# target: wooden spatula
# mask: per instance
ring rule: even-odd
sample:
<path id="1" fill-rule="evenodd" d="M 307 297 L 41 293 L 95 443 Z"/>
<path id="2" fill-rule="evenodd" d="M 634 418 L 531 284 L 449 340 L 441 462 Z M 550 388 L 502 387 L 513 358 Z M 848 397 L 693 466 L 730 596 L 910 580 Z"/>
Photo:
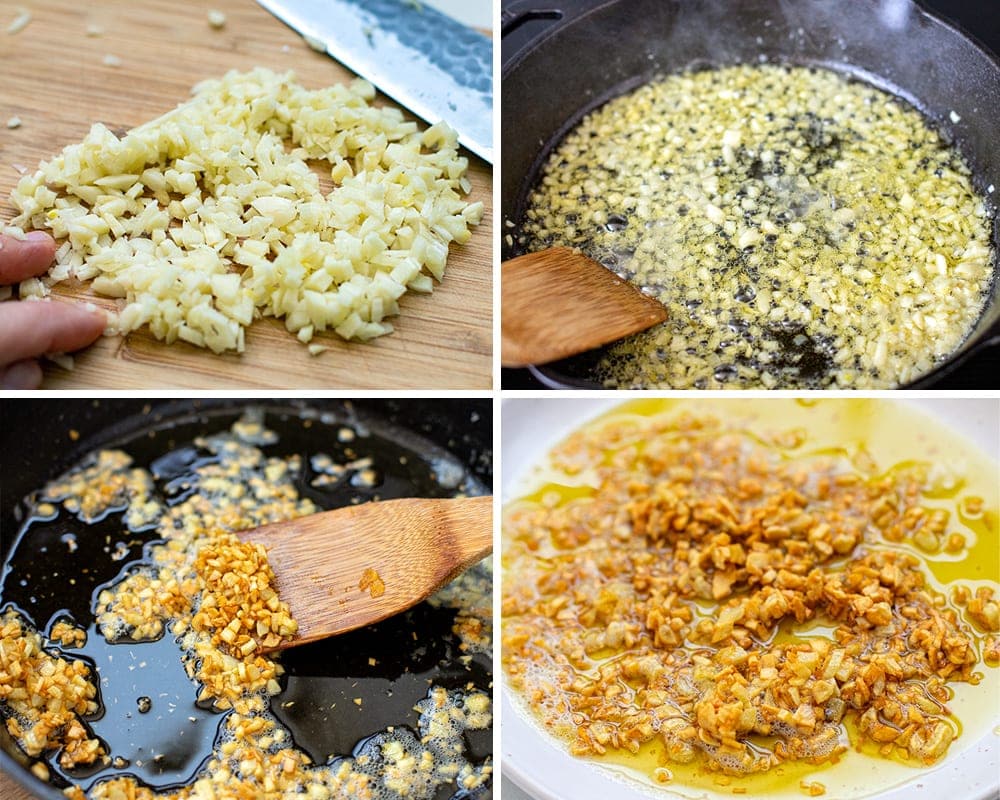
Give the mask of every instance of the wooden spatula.
<path id="1" fill-rule="evenodd" d="M 509 260 L 502 264 L 501 293 L 502 344 L 501 361 L 503 366 L 514 367 L 546 363 L 583 352 L 638 332 L 664 321 L 667 315 L 664 306 L 598 263 L 566 247 L 558 247 Z"/>
<path id="2" fill-rule="evenodd" d="M 492 551 L 492 497 L 452 499 L 404 499 L 373 502 L 320 513 L 239 533 L 240 539 L 263 544 L 268 550 L 268 561 L 274 571 L 279 597 L 286 603 L 299 626 L 296 636 L 272 649 L 285 649 L 371 624 L 412 607 Z"/>

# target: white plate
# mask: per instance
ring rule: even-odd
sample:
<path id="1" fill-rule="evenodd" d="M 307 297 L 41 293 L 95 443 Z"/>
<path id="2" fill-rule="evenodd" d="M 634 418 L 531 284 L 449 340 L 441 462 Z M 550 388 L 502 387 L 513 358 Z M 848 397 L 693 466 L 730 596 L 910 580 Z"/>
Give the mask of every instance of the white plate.
<path id="1" fill-rule="evenodd" d="M 501 692 L 501 750 L 502 774 L 537 800 L 627 800 L 652 797 L 666 800 L 676 795 L 637 783 L 602 767 L 571 756 L 515 706 L 505 680 Z M 539 462 L 556 443 L 589 420 L 623 401 L 563 396 L 556 398 L 532 399 L 507 399 L 502 403 L 501 497 L 504 504 L 516 496 L 516 486 L 530 467 Z M 1000 797 L 1000 737 L 997 726 L 973 742 L 962 736 L 951 746 L 945 759 L 935 768 L 914 773 L 913 779 L 865 800 L 989 800 Z M 966 439 L 963 447 L 976 446 L 996 461 L 1000 461 L 1000 399 L 936 399 L 907 400 Z M 1000 681 L 1000 670 L 987 669 L 984 680 Z M 701 400 L 696 407 L 706 411 L 711 400 Z M 822 800 L 848 800 L 828 793 Z M 1000 707 L 994 710 L 994 725 L 1000 722 Z M 872 760 L 872 768 L 878 768 L 878 761 Z"/>

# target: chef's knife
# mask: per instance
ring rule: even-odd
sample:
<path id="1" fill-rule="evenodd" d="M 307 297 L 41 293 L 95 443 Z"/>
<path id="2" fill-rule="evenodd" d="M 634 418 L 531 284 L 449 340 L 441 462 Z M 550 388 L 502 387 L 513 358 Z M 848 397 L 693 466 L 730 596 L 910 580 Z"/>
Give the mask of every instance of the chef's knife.
<path id="1" fill-rule="evenodd" d="M 458 132 L 460 143 L 492 164 L 492 44 L 490 38 L 470 29 L 419 0 L 257 0 L 260 4 L 306 38 L 312 47 L 328 53 L 420 117 L 432 124 L 443 120 Z"/>

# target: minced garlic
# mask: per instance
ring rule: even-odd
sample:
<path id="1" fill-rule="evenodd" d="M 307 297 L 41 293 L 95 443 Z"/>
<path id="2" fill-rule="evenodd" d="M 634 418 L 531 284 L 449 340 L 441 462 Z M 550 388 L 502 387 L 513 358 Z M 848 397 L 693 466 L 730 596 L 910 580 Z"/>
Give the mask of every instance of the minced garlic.
<path id="1" fill-rule="evenodd" d="M 873 87 L 821 69 L 742 66 L 668 76 L 608 103 L 587 116 L 553 152 L 531 197 L 517 245 L 529 251 L 559 244 L 578 247 L 665 304 L 669 321 L 610 348 L 596 372 L 607 386 L 619 388 L 886 388 L 914 380 L 951 354 L 962 343 L 981 314 L 994 267 L 988 213 L 959 154 L 911 106 Z"/>
<path id="2" fill-rule="evenodd" d="M 212 458 L 192 468 L 191 493 L 171 503 L 155 489 L 159 475 L 136 466 L 124 450 L 100 451 L 41 490 L 36 509 L 48 518 L 65 511 L 90 524 L 120 512 L 123 527 L 146 529 L 156 525 L 158 539 L 147 551 L 148 563 L 133 566 L 96 594 L 94 614 L 100 636 L 125 644 L 173 636 L 191 683 L 191 698 L 229 714 L 189 785 L 152 789 L 127 772 L 121 753 L 107 752 L 88 724 L 100 711 L 99 680 L 107 695 L 109 675 L 91 672 L 86 661 L 49 654 L 40 635 L 13 611 L 0 618 L 0 704 L 10 730 L 28 755 L 58 760 L 64 769 L 97 761 L 118 771 L 94 781 L 84 775 L 64 792 L 71 800 L 190 800 L 194 798 L 265 798 L 269 800 L 429 800 L 453 783 L 461 797 L 486 797 L 492 777 L 492 758 L 472 757 L 467 740 L 469 732 L 487 729 L 492 723 L 491 697 L 470 683 L 460 690 L 429 684 L 406 723 L 374 731 L 349 755 L 331 755 L 314 763 L 271 711 L 271 698 L 282 693 L 280 662 L 258 651 L 292 635 L 297 627 L 273 587 L 274 575 L 260 546 L 241 542 L 232 532 L 316 512 L 314 503 L 297 492 L 308 462 L 299 455 L 268 456 L 259 448 L 278 443 L 278 434 L 265 427 L 259 414 L 250 413 L 225 432 L 194 440 Z M 456 624 L 472 630 L 472 616 L 490 613 L 492 593 L 488 565 L 480 565 L 441 594 L 442 603 L 457 610 Z M 48 641 L 67 647 L 81 646 L 85 631 L 61 619 L 53 625 Z M 374 464 L 369 456 L 338 465 L 327 455 L 313 457 L 315 468 L 343 476 Z M 138 714 L 157 714 L 159 698 L 147 694 L 136 698 Z M 373 698 L 357 699 L 359 717 L 374 714 Z M 372 594 L 385 589 L 376 571 L 368 569 Z M 491 644 L 480 626 L 478 643 L 487 654 Z M 48 768 L 42 763 L 33 771 L 46 780 Z"/>
<path id="3" fill-rule="evenodd" d="M 396 108 L 370 106 L 375 89 L 363 80 L 311 92 L 295 83 L 293 74 L 257 69 L 198 84 L 191 101 L 119 138 L 100 123 L 84 139 L 21 180 L 11 196 L 20 213 L 13 225 L 48 230 L 63 243 L 45 280 L 47 286 L 72 277 L 89 282 L 96 293 L 123 300 L 115 328 L 123 334 L 147 325 L 154 336 L 169 343 L 179 339 L 218 352 L 244 349 L 245 329 L 259 315 L 284 318 L 287 329 L 305 344 L 317 333 L 332 330 L 345 339 L 367 340 L 393 330 L 386 319 L 399 313 L 398 299 L 408 290 L 429 292 L 443 275 L 450 242 L 465 243 L 484 212 L 482 203 L 467 204 L 461 197 L 468 160 L 458 153 L 457 135 L 442 122 L 422 131 Z M 326 161 L 334 189 L 325 194 L 309 161 Z"/>
<path id="4" fill-rule="evenodd" d="M 50 639 L 66 648 L 81 647 L 86 641 L 87 635 L 85 630 L 72 624 L 72 623 L 66 620 L 60 620 L 55 623 L 50 633 Z"/>
<path id="5" fill-rule="evenodd" d="M 960 731 L 949 705 L 955 683 L 980 683 L 980 654 L 989 665 L 1000 625 L 1000 602 L 992 585 L 962 589 L 953 606 L 946 603 L 910 547 L 923 530 L 939 535 L 949 524 L 949 513 L 937 506 L 931 465 L 909 460 L 888 470 L 873 463 L 863 469 L 832 450 L 813 451 L 805 436 L 792 433 L 805 447 L 797 455 L 766 445 L 790 437 L 685 414 L 614 418 L 576 432 L 558 446 L 546 465 L 556 472 L 549 487 L 508 507 L 504 516 L 503 662 L 514 690 L 550 731 L 565 739 L 574 755 L 634 754 L 656 742 L 664 753 L 657 766 L 692 764 L 734 775 L 762 773 L 789 762 L 833 763 L 850 745 L 873 747 L 883 756 L 926 766 L 940 761 Z M 803 788 L 816 797 L 824 789 L 813 781 Z"/>
<path id="6" fill-rule="evenodd" d="M 368 592 L 373 599 L 381 596 L 385 593 L 385 584 L 379 575 L 377 571 L 371 568 L 366 568 L 363 572 L 358 585 L 359 590 Z"/>
<path id="7" fill-rule="evenodd" d="M 17 7 L 18 14 L 12 22 L 7 27 L 5 32 L 9 35 L 14 35 L 20 33 L 32 21 L 32 13 L 23 7 Z"/>
<path id="8" fill-rule="evenodd" d="M 56 747 L 61 747 L 60 764 L 66 768 L 93 763 L 106 754 L 102 745 L 81 723 L 81 717 L 92 714 L 98 709 L 96 687 L 90 678 L 92 672 L 86 661 L 62 659 L 47 652 L 38 633 L 29 628 L 18 613 L 9 609 L 0 619 L 0 699 L 7 707 L 6 728 L 29 756 L 37 756 Z"/>

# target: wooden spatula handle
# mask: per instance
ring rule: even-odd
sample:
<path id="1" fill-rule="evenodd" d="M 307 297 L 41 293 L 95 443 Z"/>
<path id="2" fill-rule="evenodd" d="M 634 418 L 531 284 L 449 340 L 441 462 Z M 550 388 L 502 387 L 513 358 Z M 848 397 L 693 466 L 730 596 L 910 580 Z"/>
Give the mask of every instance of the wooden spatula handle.
<path id="1" fill-rule="evenodd" d="M 492 548 L 492 496 L 468 498 L 440 499 L 409 498 L 366 503 L 277 523 L 238 534 L 244 539 L 264 545 L 276 576 L 275 587 L 300 626 L 297 638 L 278 645 L 279 649 L 370 624 L 421 601 L 464 570 L 488 555 Z"/>
<path id="2" fill-rule="evenodd" d="M 558 247 L 514 258 L 503 263 L 501 273 L 501 364 L 506 367 L 521 367 L 531 364 L 544 364 L 604 345 L 662 322 L 667 318 L 664 306 L 598 263 L 567 247 Z"/>
<path id="3" fill-rule="evenodd" d="M 393 513 L 398 514 L 401 523 L 410 522 L 413 530 L 436 530 L 436 536 L 415 536 L 412 542 L 401 541 L 399 546 L 411 546 L 420 550 L 432 547 L 449 550 L 455 566 L 441 580 L 446 581 L 488 555 L 492 548 L 492 496 L 482 497 L 447 499 L 429 501 L 425 499 L 406 499 L 391 501 L 395 506 Z M 414 559 L 426 563 L 434 560 L 434 554 L 414 553 Z"/>

